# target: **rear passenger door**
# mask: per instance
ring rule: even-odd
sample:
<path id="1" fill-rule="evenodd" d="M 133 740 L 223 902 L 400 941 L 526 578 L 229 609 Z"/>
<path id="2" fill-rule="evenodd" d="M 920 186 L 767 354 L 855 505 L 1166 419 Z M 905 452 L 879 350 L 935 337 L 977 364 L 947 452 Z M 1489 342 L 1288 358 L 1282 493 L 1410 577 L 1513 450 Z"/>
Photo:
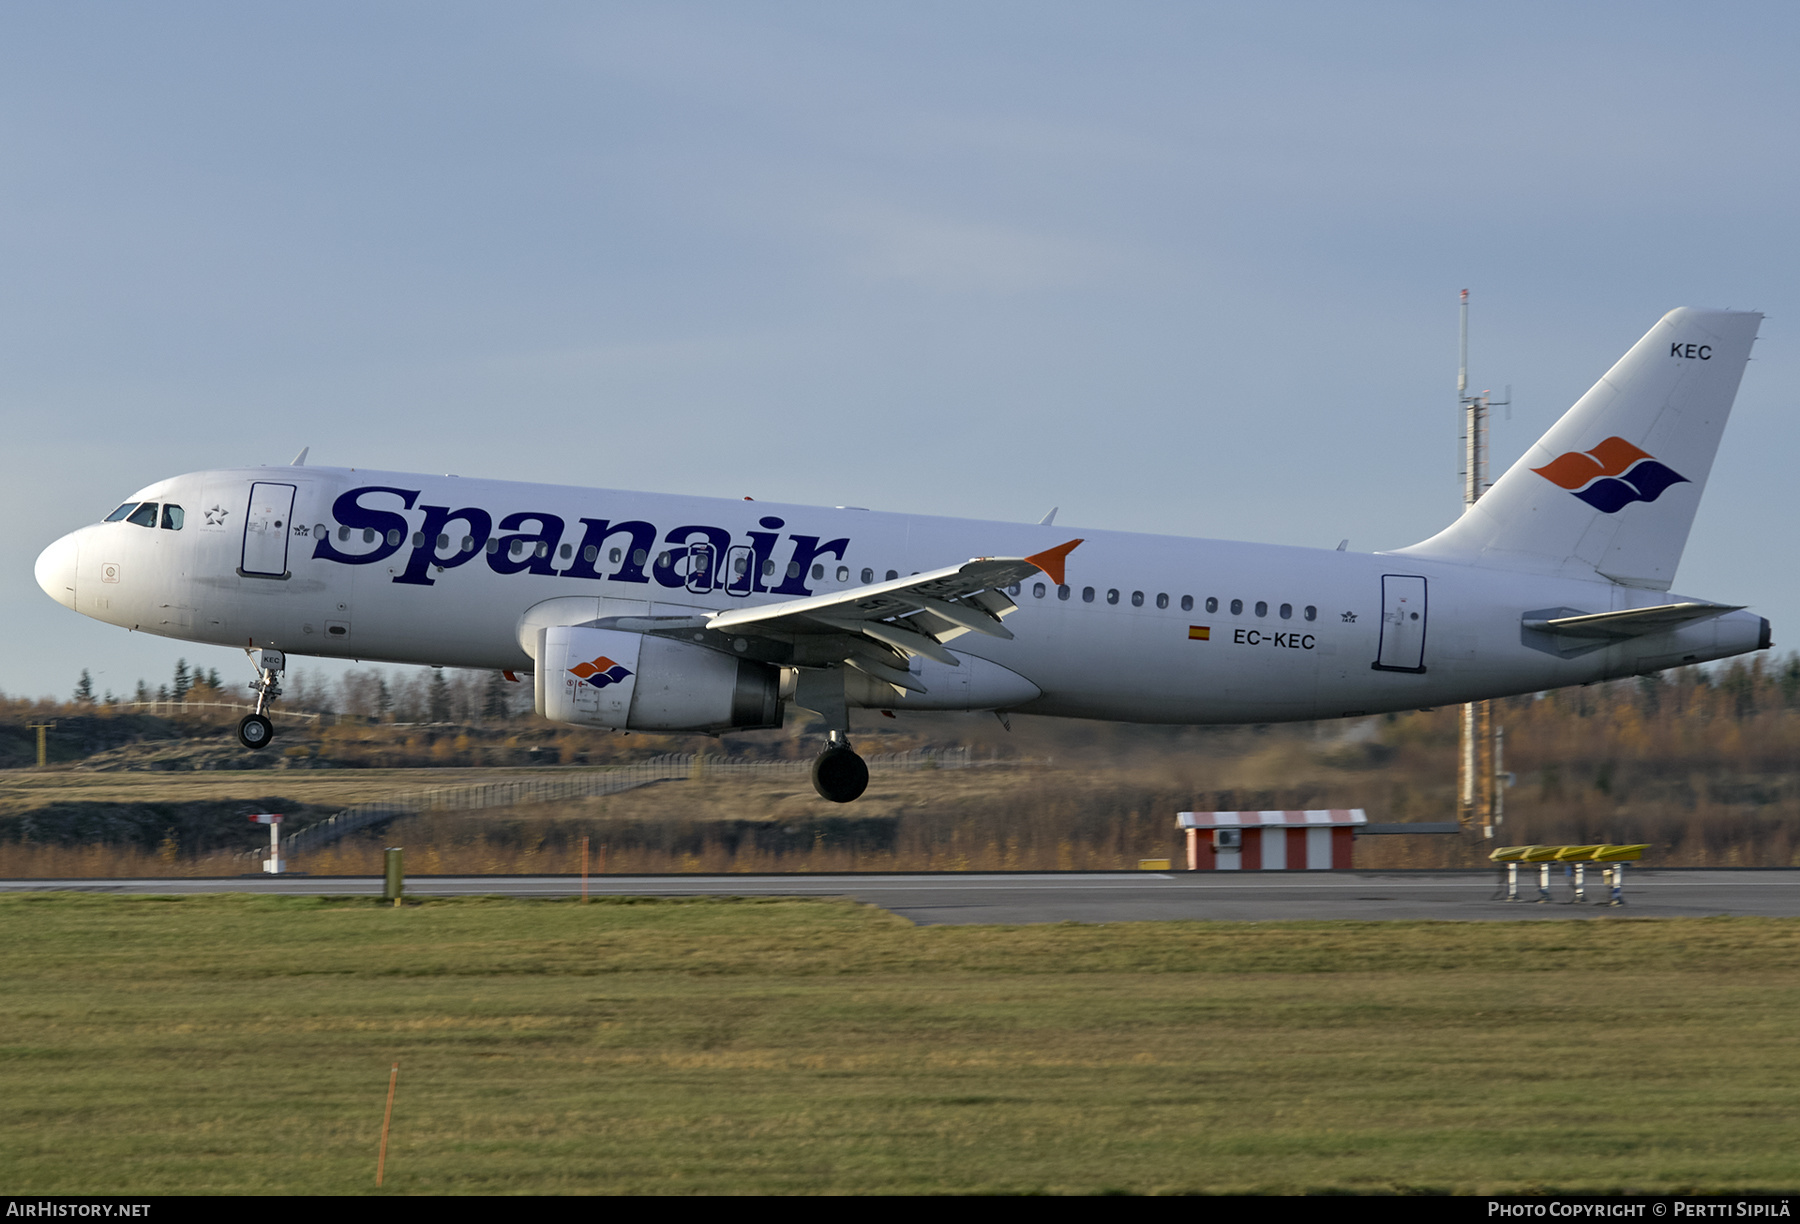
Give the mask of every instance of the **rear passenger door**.
<path id="1" fill-rule="evenodd" d="M 1427 582 L 1423 576 L 1384 575 L 1382 579 L 1383 593 L 1383 609 L 1378 660 L 1372 664 L 1373 669 L 1414 673 L 1426 672 L 1422 660 L 1427 623 Z"/>

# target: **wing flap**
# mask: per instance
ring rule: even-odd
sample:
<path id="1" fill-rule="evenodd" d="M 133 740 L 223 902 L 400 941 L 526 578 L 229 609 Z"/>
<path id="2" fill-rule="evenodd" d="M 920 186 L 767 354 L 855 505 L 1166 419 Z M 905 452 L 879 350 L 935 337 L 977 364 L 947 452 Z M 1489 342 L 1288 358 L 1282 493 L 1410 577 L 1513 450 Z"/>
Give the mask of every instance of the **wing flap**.
<path id="1" fill-rule="evenodd" d="M 1068 553 L 1082 541 L 1078 539 L 1031 557 L 976 557 L 960 565 L 809 598 L 728 610 L 708 617 L 707 628 L 719 632 L 809 634 L 835 632 L 875 640 L 906 654 L 924 655 L 956 667 L 956 660 L 941 644 L 969 631 L 1009 641 L 1013 636 L 1000 619 L 1017 608 L 1003 588 L 1043 572 L 1059 579 Z"/>

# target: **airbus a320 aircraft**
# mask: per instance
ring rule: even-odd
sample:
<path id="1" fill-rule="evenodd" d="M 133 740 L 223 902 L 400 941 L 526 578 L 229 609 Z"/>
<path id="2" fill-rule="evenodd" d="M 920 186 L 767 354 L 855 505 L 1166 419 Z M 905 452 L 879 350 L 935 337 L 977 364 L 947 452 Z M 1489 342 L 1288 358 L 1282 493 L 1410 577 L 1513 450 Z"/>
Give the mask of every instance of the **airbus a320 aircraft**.
<path id="1" fill-rule="evenodd" d="M 846 803 L 864 792 L 868 770 L 849 745 L 847 709 L 980 710 L 1159 723 L 1210 724 L 1337 718 L 1539 691 L 1722 658 L 1771 646 L 1769 622 L 1731 605 L 1668 594 L 1762 315 L 1679 308 L 1664 317 L 1454 524 L 1419 545 L 1376 555 L 1098 531 L 1071 538 L 1048 522 L 1032 525 L 301 466 L 210 471 L 158 480 L 105 517 L 49 545 L 36 562 L 36 580 L 59 603 L 100 621 L 188 641 L 249 648 L 258 673 L 256 708 L 238 728 L 248 749 L 265 747 L 288 653 L 530 673 L 540 715 L 585 727 L 709 733 L 779 727 L 788 701 L 822 716 L 830 738 L 812 773 L 823 798 Z"/>

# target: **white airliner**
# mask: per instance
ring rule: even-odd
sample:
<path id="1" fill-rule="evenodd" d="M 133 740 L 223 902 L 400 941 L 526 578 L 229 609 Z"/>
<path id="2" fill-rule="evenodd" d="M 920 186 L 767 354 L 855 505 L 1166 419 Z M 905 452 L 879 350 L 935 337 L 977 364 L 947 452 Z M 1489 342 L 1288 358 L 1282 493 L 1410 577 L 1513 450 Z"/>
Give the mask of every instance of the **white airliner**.
<path id="1" fill-rule="evenodd" d="M 40 586 L 66 607 L 111 624 L 188 641 L 249 648 L 259 676 L 257 705 L 238 730 L 251 750 L 270 742 L 270 709 L 288 653 L 531 673 L 540 714 L 590 727 L 709 733 L 780 726 L 787 701 L 821 715 L 831 736 L 812 773 L 820 795 L 844 803 L 865 790 L 867 769 L 847 743 L 847 708 L 997 711 L 1156 723 L 1216 724 L 1335 718 L 1474 700 L 1618 678 L 1770 647 L 1769 623 L 1737 606 L 1668 595 L 1761 315 L 1679 308 L 1664 317 L 1454 524 L 1419 545 L 1374 555 L 1180 538 L 957 519 L 304 466 L 213 470 L 154 482 L 100 521 L 51 543 L 35 565 Z"/>

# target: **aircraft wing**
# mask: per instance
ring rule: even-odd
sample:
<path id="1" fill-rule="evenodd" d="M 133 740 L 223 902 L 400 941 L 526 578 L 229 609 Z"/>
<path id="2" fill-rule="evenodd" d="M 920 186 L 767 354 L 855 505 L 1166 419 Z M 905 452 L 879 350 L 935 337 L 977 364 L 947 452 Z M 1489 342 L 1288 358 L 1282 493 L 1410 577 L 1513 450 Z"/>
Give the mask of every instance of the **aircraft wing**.
<path id="1" fill-rule="evenodd" d="M 1707 619 L 1740 610 L 1742 606 L 1697 602 L 1683 602 L 1645 608 L 1590 614 L 1579 614 L 1532 618 L 1528 616 L 1522 623 L 1526 629 L 1557 634 L 1567 637 L 1610 639 L 1625 639 L 1670 630 L 1690 622 Z"/>
<path id="2" fill-rule="evenodd" d="M 1078 539 L 1028 557 L 982 557 L 958 565 L 824 595 L 723 611 L 705 618 L 704 628 L 720 633 L 782 638 L 838 638 L 838 650 L 825 643 L 826 651 L 860 667 L 854 648 L 859 645 L 876 647 L 862 656 L 882 672 L 870 672 L 885 680 L 896 658 L 903 676 L 905 656 L 921 655 L 955 667 L 960 663 L 942 644 L 968 631 L 1007 640 L 1014 636 L 1001 622 L 1016 606 L 1003 589 L 1041 571 L 1060 584 L 1067 554 L 1082 541 Z"/>

